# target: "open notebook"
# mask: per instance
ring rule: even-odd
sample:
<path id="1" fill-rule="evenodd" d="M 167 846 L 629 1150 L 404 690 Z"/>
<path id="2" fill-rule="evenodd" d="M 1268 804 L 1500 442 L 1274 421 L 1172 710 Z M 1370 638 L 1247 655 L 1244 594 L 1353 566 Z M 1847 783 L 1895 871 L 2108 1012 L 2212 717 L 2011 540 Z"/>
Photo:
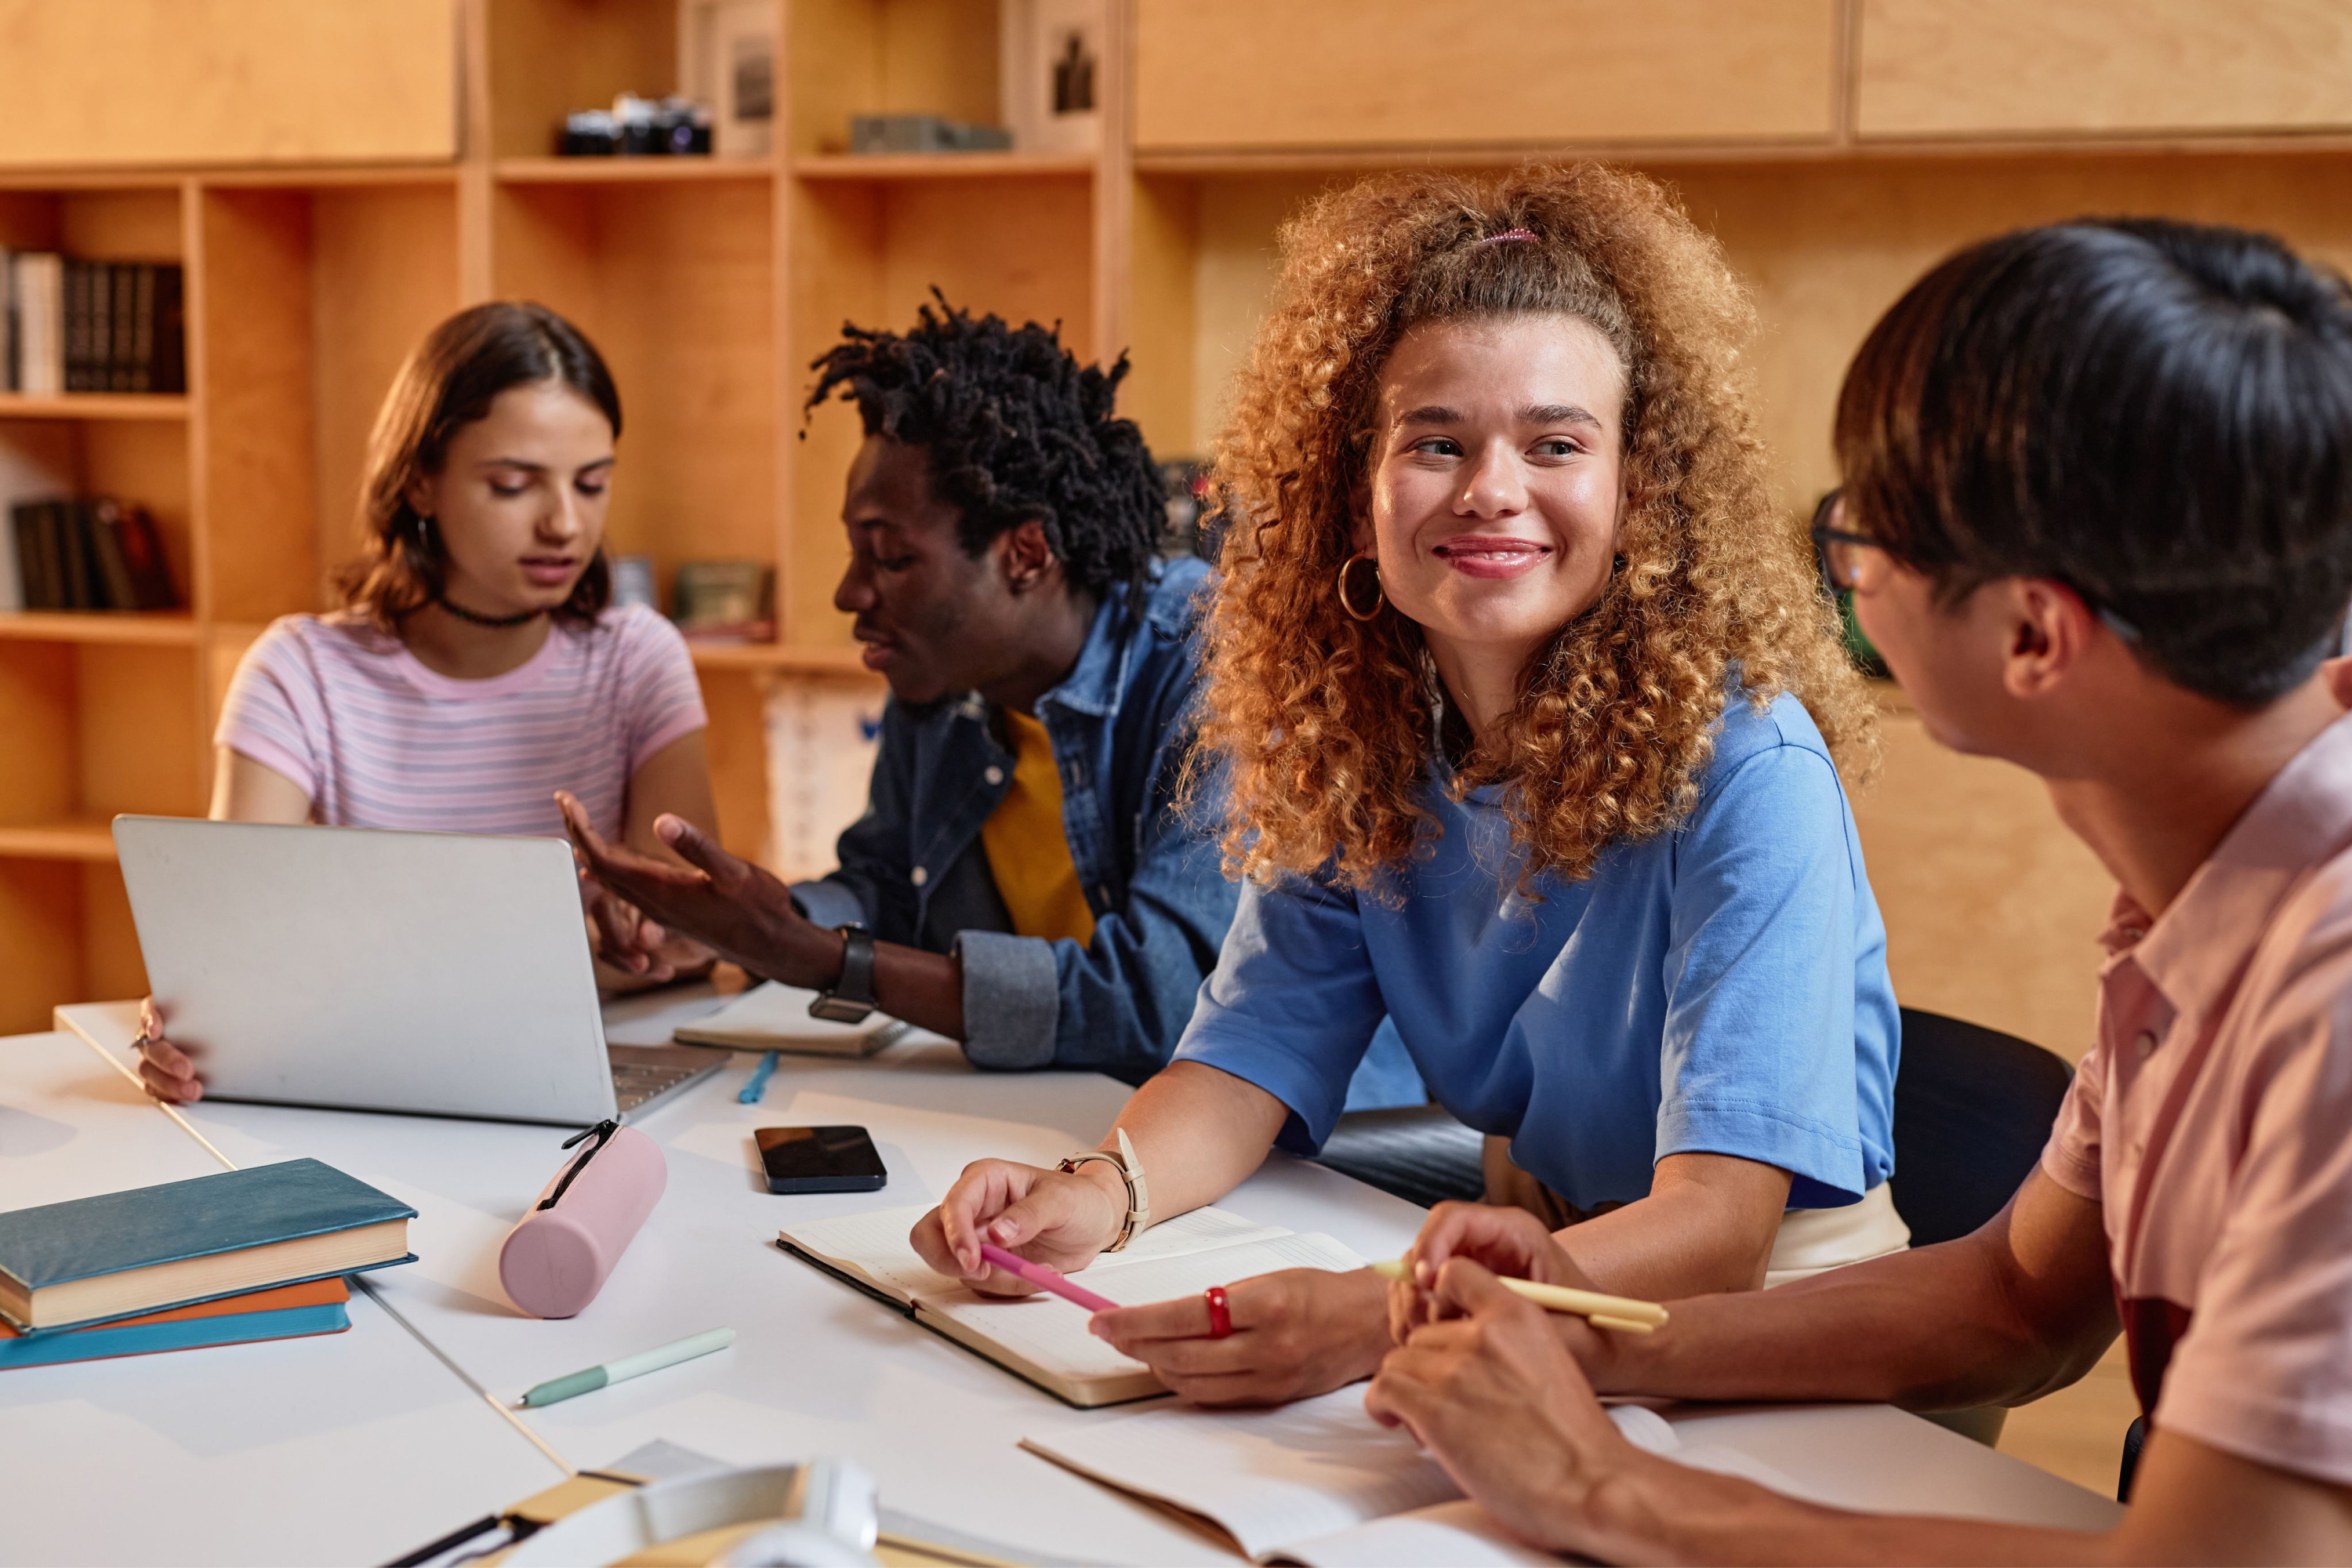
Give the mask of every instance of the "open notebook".
<path id="1" fill-rule="evenodd" d="M 1460 1491 L 1442 1468 L 1418 1448 L 1406 1432 L 1381 1427 L 1364 1412 L 1361 1384 L 1272 1410 L 1212 1411 L 1180 1405 L 1050 1437 L 1024 1438 L 1023 1447 L 1088 1478 L 1190 1518 L 1261 1563 L 1301 1563 L 1312 1568 L 1384 1568 L 1421 1563 L 1482 1564 L 1551 1563 L 1560 1560 L 1518 1542 Z M 1794 1484 L 1747 1456 L 1721 1448 L 1685 1449 L 1669 1424 L 1650 1408 L 1628 1405 L 1612 1408 L 1611 1417 L 1635 1446 L 1702 1468 L 1738 1474 L 1789 1492 Z"/>
<path id="2" fill-rule="evenodd" d="M 1049 1294 L 1010 1299 L 983 1297 L 924 1265 L 907 1238 L 926 1208 L 910 1206 L 793 1226 L 780 1231 L 780 1247 L 912 1314 L 916 1321 L 958 1342 L 1076 1406 L 1089 1407 L 1143 1398 L 1165 1392 L 1150 1369 L 1089 1333 L 1086 1310 Z M 1277 1269 L 1305 1267 L 1345 1271 L 1364 1267 L 1364 1260 L 1329 1237 L 1262 1226 L 1209 1206 L 1154 1226 L 1122 1252 L 1101 1256 L 1077 1277 L 1089 1289 L 1126 1306 L 1200 1294 L 1205 1288 Z"/>
<path id="3" fill-rule="evenodd" d="M 807 1010 L 818 993 L 770 981 L 749 988 L 716 1012 L 675 1028 L 672 1038 L 679 1043 L 757 1051 L 778 1050 L 789 1053 L 865 1058 L 878 1052 L 911 1032 L 908 1024 L 878 1013 L 856 1025 L 814 1017 Z"/>

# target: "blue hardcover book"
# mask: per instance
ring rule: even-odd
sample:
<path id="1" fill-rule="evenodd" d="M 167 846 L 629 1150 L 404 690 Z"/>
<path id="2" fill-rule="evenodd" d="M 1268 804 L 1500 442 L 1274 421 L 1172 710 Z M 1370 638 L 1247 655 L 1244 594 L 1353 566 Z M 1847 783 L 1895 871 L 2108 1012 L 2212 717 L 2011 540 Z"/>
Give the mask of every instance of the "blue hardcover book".
<path id="1" fill-rule="evenodd" d="M 0 1315 L 28 1333 L 92 1323 L 277 1286 L 410 1261 L 405 1234 L 414 1208 L 316 1160 L 299 1160 L 0 1214 Z"/>
<path id="2" fill-rule="evenodd" d="M 108 1322 L 97 1326 L 52 1331 L 27 1336 L 0 1322 L 0 1370 L 340 1332 L 349 1329 L 348 1290 L 342 1278 L 330 1278 Z"/>

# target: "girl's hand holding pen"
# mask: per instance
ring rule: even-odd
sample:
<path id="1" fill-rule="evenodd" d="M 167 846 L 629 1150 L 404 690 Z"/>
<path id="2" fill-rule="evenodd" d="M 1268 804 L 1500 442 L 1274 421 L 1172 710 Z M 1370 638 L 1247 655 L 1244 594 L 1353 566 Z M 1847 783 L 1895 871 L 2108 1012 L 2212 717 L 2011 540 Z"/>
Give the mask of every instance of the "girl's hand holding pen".
<path id="1" fill-rule="evenodd" d="M 999 1160 L 982 1160 L 967 1166 L 938 1207 L 924 1215 L 910 1233 L 910 1242 L 928 1266 L 988 1294 L 1025 1295 L 1036 1287 L 989 1264 L 981 1253 L 985 1243 L 1067 1274 L 1081 1268 L 1115 1238 L 1125 1215 L 1124 1190 L 1115 1199 L 1103 1183 L 1086 1174 L 1095 1164 L 1071 1173 Z"/>

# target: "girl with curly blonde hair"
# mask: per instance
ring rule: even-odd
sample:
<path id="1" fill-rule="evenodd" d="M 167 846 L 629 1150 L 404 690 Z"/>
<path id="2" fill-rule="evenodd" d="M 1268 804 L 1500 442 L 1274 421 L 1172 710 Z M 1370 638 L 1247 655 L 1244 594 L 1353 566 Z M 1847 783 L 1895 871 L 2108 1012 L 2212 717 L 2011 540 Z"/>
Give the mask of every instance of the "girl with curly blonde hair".
<path id="1" fill-rule="evenodd" d="M 1838 773 L 1870 761 L 1871 711 L 1800 534 L 1772 508 L 1742 361 L 1754 314 L 1717 247 L 1643 177 L 1582 165 L 1473 179 L 1426 172 L 1374 178 L 1314 201 L 1284 234 L 1285 268 L 1217 452 L 1232 529 L 1211 627 L 1204 742 L 1231 794 L 1224 855 L 1245 881 L 1240 910 L 1173 1064 L 1130 1100 L 1100 1158 L 1053 1173 L 995 1161 L 973 1165 L 914 1239 L 934 1264 L 990 1288 L 982 1239 L 1068 1269 L 1129 1233 L 1139 1185 L 1161 1217 L 1220 1197 L 1277 1147 L 1311 1153 L 1331 1131 L 1353 1068 L 1386 1020 L 1442 1106 L 1487 1136 L 1488 1199 L 1536 1208 L 1559 1232 L 1538 1275 L 1652 1299 L 1756 1287 L 1906 1246 L 1885 1187 L 1898 1026 L 1879 919 Z M 1370 1373 L 1418 1299 L 1370 1275 L 1299 1268 L 1097 1319 L 1096 1331 L 1193 1399 L 1253 1402 L 1318 1392 Z M 1432 1268 L 1481 1209 L 1449 1204 L 1433 1215 L 1415 1256 Z"/>

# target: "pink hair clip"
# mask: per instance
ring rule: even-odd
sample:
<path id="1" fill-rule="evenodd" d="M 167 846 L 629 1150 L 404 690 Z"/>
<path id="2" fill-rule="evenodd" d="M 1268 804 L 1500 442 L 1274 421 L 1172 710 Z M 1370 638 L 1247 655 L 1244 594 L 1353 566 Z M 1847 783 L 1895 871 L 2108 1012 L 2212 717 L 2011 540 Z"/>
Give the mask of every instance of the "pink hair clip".
<path id="1" fill-rule="evenodd" d="M 1522 241 L 1534 242 L 1538 237 L 1534 233 L 1523 226 L 1513 228 L 1496 234 L 1481 237 L 1474 242 L 1474 246 L 1484 246 L 1505 242 Z"/>

